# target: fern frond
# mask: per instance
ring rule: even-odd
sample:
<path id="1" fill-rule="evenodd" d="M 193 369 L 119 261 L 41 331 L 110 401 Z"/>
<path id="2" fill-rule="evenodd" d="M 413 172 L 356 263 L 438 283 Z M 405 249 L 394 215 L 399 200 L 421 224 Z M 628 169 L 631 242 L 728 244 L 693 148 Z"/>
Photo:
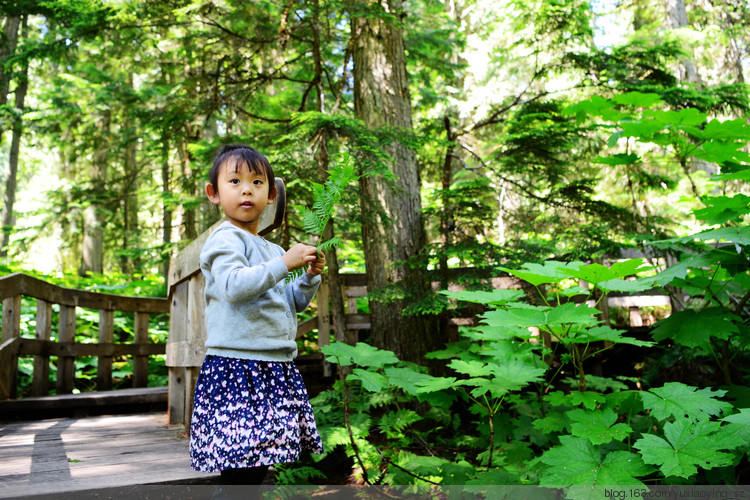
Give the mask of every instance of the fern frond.
<path id="1" fill-rule="evenodd" d="M 331 248 L 341 246 L 342 241 L 339 237 L 334 237 L 322 243 L 318 244 L 317 248 L 321 251 L 325 252 Z"/>

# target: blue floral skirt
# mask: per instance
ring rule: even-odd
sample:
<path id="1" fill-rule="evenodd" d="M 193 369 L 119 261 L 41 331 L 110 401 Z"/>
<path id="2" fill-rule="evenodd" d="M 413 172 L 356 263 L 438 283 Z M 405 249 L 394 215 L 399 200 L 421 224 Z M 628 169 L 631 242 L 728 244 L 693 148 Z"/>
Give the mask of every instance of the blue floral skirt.
<path id="1" fill-rule="evenodd" d="M 322 445 L 304 383 L 294 362 L 268 362 L 239 359 L 208 355 L 205 359 L 197 379 L 190 433 L 190 448 L 191 470 L 214 472 L 226 469 L 261 466 L 298 460 L 302 451 L 323 453 Z"/>

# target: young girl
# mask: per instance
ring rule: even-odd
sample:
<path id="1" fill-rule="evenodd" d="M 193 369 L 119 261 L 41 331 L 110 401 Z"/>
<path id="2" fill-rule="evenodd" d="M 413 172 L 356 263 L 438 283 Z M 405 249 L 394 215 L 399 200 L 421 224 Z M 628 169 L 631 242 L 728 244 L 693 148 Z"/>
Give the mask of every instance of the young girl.
<path id="1" fill-rule="evenodd" d="M 303 450 L 319 453 L 323 451 L 304 383 L 293 361 L 297 353 L 296 337 L 297 325 L 296 314 L 308 306 L 320 284 L 326 257 L 314 247 L 297 243 L 288 252 L 258 236 L 258 225 L 262 211 L 276 198 L 274 174 L 267 159 L 250 146 L 225 146 L 217 155 L 210 171 L 206 192 L 211 202 L 222 207 L 226 219 L 208 238 L 199 257 L 205 280 L 207 339 L 207 354 L 197 381 L 191 427 L 190 451 L 191 469 L 212 472 L 220 470 L 223 484 L 261 484 L 269 465 L 297 460 Z M 287 285 L 283 282 L 290 272 L 306 266 L 308 271 Z"/>

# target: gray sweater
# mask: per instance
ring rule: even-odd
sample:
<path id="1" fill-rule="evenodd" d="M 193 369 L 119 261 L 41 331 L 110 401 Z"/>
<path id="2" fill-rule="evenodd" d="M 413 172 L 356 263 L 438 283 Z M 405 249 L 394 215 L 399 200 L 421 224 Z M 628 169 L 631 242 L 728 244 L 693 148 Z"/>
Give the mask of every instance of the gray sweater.
<path id="1" fill-rule="evenodd" d="M 206 342 L 207 354 L 227 357 L 265 361 L 290 361 L 297 356 L 296 334 L 297 330 L 296 313 L 304 310 L 312 300 L 321 282 L 321 277 L 306 273 L 284 287 L 284 281 L 288 274 L 287 268 L 281 257 L 285 252 L 281 247 L 225 221 L 209 236 L 201 251 L 200 264 L 205 280 L 207 338 Z"/>

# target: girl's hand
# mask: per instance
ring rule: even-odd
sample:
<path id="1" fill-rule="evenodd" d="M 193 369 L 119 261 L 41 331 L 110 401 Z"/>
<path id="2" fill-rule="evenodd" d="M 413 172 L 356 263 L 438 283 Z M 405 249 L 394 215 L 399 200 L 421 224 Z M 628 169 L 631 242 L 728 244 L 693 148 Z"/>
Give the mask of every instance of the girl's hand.
<path id="1" fill-rule="evenodd" d="M 313 246 L 305 245 L 301 243 L 298 243 L 288 250 L 282 257 L 282 259 L 286 265 L 288 270 L 291 271 L 298 269 L 306 265 L 310 265 L 317 260 L 316 256 L 317 252 L 317 248 Z"/>
<path id="2" fill-rule="evenodd" d="M 312 262 L 308 265 L 307 273 L 313 276 L 319 275 L 324 271 L 326 261 L 324 253 L 321 251 L 317 251 L 317 258 Z"/>

